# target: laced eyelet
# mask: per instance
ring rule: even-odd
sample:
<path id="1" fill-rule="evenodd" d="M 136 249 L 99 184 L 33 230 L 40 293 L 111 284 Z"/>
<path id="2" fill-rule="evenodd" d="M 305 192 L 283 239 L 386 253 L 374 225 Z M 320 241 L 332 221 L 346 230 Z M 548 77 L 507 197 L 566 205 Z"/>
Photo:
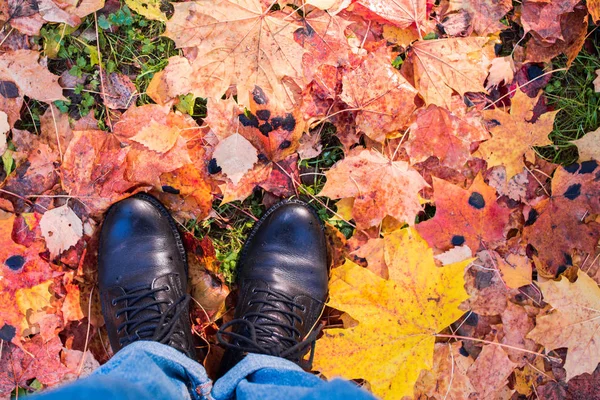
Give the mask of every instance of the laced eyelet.
<path id="1" fill-rule="evenodd" d="M 114 298 L 111 302 L 111 303 L 113 307 L 116 306 L 117 306 L 116 298 L 115 300 Z"/>
<path id="2" fill-rule="evenodd" d="M 171 290 L 169 286 L 164 286 L 164 291 L 169 292 Z"/>
<path id="3" fill-rule="evenodd" d="M 306 307 L 303 305 L 302 305 L 299 307 L 300 311 L 304 312 L 306 311 Z"/>

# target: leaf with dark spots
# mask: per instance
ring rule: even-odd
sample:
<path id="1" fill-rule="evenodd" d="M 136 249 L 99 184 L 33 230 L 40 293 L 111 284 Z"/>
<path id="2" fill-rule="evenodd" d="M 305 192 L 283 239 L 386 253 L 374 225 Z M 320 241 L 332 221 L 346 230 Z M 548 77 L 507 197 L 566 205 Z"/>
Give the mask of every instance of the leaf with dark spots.
<path id="1" fill-rule="evenodd" d="M 441 179 L 433 178 L 434 199 L 437 208 L 435 216 L 431 219 L 417 224 L 416 228 L 423 237 L 433 247 L 443 251 L 450 249 L 454 244 L 456 236 L 461 236 L 466 244 L 473 252 L 477 252 L 482 244 L 488 249 L 504 239 L 504 228 L 508 222 L 509 210 L 499 205 L 496 201 L 496 191 L 485 183 L 479 174 L 468 190 L 461 188 Z"/>
<path id="2" fill-rule="evenodd" d="M 8 324 L 4 324 L 0 329 L 0 339 L 5 341 L 6 342 L 11 342 L 14 337 L 15 337 L 16 331 L 15 327 Z"/>
<path id="3" fill-rule="evenodd" d="M 595 160 L 588 160 L 590 161 L 585 161 L 581 163 L 581 168 L 580 168 L 578 173 L 580 174 L 584 174 L 591 173 L 595 171 L 599 163 Z"/>
<path id="4" fill-rule="evenodd" d="M 208 170 L 209 174 L 216 174 L 222 171 L 221 167 L 219 167 L 215 158 L 213 158 L 209 161 L 208 166 Z"/>
<path id="5" fill-rule="evenodd" d="M 451 240 L 451 244 L 454 246 L 460 246 L 464 244 L 465 240 L 464 236 L 460 235 L 454 235 Z"/>
<path id="6" fill-rule="evenodd" d="M 279 148 L 282 149 L 282 150 L 287 148 L 291 146 L 291 142 L 287 140 L 285 140 L 280 144 Z"/>
<path id="7" fill-rule="evenodd" d="M 527 219 L 525 222 L 524 226 L 529 226 L 533 224 L 537 219 L 539 215 L 539 214 L 536 209 L 532 208 L 529 212 Z"/>
<path id="8" fill-rule="evenodd" d="M 272 118 L 271 123 L 273 127 L 273 129 L 277 129 L 281 128 L 287 131 L 293 131 L 295 127 L 296 123 L 295 119 L 294 119 L 293 115 L 288 113 L 284 118 L 280 117 L 276 117 Z"/>
<path id="9" fill-rule="evenodd" d="M 256 115 L 259 120 L 266 121 L 270 118 L 271 114 L 270 110 L 266 109 L 260 109 L 262 110 L 257 110 Z"/>
<path id="10" fill-rule="evenodd" d="M 173 194 L 180 194 L 180 190 L 168 185 L 163 185 L 162 188 L 163 192 Z"/>
<path id="11" fill-rule="evenodd" d="M 267 104 L 269 100 L 262 89 L 256 85 L 252 92 L 253 99 L 256 104 L 262 105 Z"/>
<path id="12" fill-rule="evenodd" d="M 11 19 L 21 18 L 24 17 L 28 17 L 38 13 L 39 9 L 38 2 L 35 0 L 8 0 L 9 12 Z"/>
<path id="13" fill-rule="evenodd" d="M 15 98 L 19 97 L 19 92 L 18 88 L 14 82 L 8 81 L 0 81 L 0 95 L 1 95 L 5 98 Z"/>
<path id="14" fill-rule="evenodd" d="M 239 116 L 239 120 L 242 125 L 248 127 L 253 127 L 258 128 L 259 124 L 258 120 L 255 115 L 251 113 L 247 113 L 248 115 L 244 114 L 240 114 Z"/>
<path id="15" fill-rule="evenodd" d="M 258 128 L 261 133 L 262 134 L 267 137 L 268 137 L 270 132 L 273 131 L 273 127 L 267 122 L 265 122 L 265 123 L 259 126 Z"/>
<path id="16" fill-rule="evenodd" d="M 480 193 L 474 192 L 470 195 L 468 202 L 468 204 L 477 209 L 483 209 L 485 206 L 485 201 L 483 197 Z"/>
<path id="17" fill-rule="evenodd" d="M 574 184 L 570 186 L 569 186 L 567 190 L 564 194 L 565 197 L 570 200 L 575 200 L 581 193 L 581 184 Z"/>
<path id="18" fill-rule="evenodd" d="M 20 270 L 23 266 L 25 262 L 25 258 L 23 256 L 19 255 L 14 255 L 5 260 L 5 264 L 7 267 L 14 271 L 16 271 Z"/>

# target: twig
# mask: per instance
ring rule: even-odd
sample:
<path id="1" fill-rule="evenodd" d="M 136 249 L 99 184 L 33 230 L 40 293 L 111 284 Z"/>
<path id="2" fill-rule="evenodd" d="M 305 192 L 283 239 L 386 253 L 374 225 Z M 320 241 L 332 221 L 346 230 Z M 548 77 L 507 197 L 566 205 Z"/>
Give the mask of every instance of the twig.
<path id="1" fill-rule="evenodd" d="M 556 362 L 563 362 L 560 358 L 551 356 L 537 352 L 513 346 L 491 341 L 463 336 L 456 335 L 438 334 L 434 334 L 435 337 L 455 339 L 468 340 L 503 347 L 518 351 L 521 351 L 530 354 L 545 358 L 549 361 Z"/>

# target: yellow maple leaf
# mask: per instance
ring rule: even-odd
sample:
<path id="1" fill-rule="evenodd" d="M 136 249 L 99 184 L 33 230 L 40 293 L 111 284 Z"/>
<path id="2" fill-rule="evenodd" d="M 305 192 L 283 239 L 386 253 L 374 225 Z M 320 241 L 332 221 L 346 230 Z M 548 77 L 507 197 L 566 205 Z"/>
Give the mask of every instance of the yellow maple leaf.
<path id="1" fill-rule="evenodd" d="M 534 146 L 541 146 L 553 144 L 547 135 L 552 131 L 557 111 L 545 113 L 538 118 L 534 124 L 530 122 L 533 117 L 533 108 L 537 104 L 539 97 L 532 99 L 518 89 L 513 98 L 510 113 L 506 113 L 500 109 L 486 110 L 483 117 L 495 125 L 490 129 L 492 138 L 481 144 L 475 155 L 487 161 L 489 167 L 500 165 L 504 165 L 506 169 L 506 176 L 507 180 L 524 171 L 523 155 L 529 163 L 535 160 Z"/>
<path id="2" fill-rule="evenodd" d="M 422 369 L 432 369 L 435 338 L 434 334 L 445 328 L 464 313 L 457 307 L 469 297 L 464 288 L 464 269 L 473 260 L 467 260 L 442 267 L 435 266 L 432 250 L 412 227 L 394 232 L 386 237 L 386 259 L 391 280 L 385 280 L 349 261 L 332 271 L 329 306 L 345 312 L 358 321 L 358 325 L 349 329 L 328 329 L 318 343 L 314 367 L 328 377 L 341 376 L 349 379 L 362 378 L 370 382 L 373 392 L 384 398 L 396 399 L 413 394 L 413 386 Z"/>
<path id="3" fill-rule="evenodd" d="M 28 324 L 26 316 L 29 310 L 32 310 L 32 314 L 38 312 L 49 306 L 54 296 L 49 290 L 50 285 L 54 282 L 50 279 L 30 288 L 23 288 L 16 291 L 15 294 L 16 302 L 20 312 L 24 316 L 21 325 L 21 329 L 24 330 L 28 328 Z"/>
<path id="4" fill-rule="evenodd" d="M 600 341 L 597 334 L 600 330 L 600 289 L 597 283 L 585 273 L 580 271 L 576 282 L 572 283 L 564 277 L 559 281 L 550 281 L 538 283 L 544 296 L 544 301 L 550 304 L 554 309 L 550 314 L 536 317 L 536 327 L 526 336 L 541 344 L 549 351 L 554 349 L 566 347 L 568 351 L 564 367 L 566 371 L 567 381 L 573 377 L 585 373 L 592 373 L 600 361 Z"/>
<path id="5" fill-rule="evenodd" d="M 139 14 L 150 20 L 156 20 L 166 22 L 167 18 L 164 12 L 161 11 L 162 0 L 125 0 L 128 7 L 132 9 Z"/>

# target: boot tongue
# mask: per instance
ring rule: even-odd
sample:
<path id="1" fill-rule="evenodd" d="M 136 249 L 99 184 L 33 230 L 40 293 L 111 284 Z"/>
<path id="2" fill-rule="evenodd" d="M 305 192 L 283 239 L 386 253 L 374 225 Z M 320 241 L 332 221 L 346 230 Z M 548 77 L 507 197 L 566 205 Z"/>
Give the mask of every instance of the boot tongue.
<path id="1" fill-rule="evenodd" d="M 292 306 L 283 301 L 276 295 L 271 293 L 263 292 L 261 297 L 264 303 L 260 302 L 256 310 L 257 315 L 251 318 L 255 329 L 257 339 L 257 343 L 269 350 L 272 355 L 278 355 L 296 344 L 299 339 L 294 333 L 294 319 L 287 313 L 292 313 L 295 311 Z"/>

